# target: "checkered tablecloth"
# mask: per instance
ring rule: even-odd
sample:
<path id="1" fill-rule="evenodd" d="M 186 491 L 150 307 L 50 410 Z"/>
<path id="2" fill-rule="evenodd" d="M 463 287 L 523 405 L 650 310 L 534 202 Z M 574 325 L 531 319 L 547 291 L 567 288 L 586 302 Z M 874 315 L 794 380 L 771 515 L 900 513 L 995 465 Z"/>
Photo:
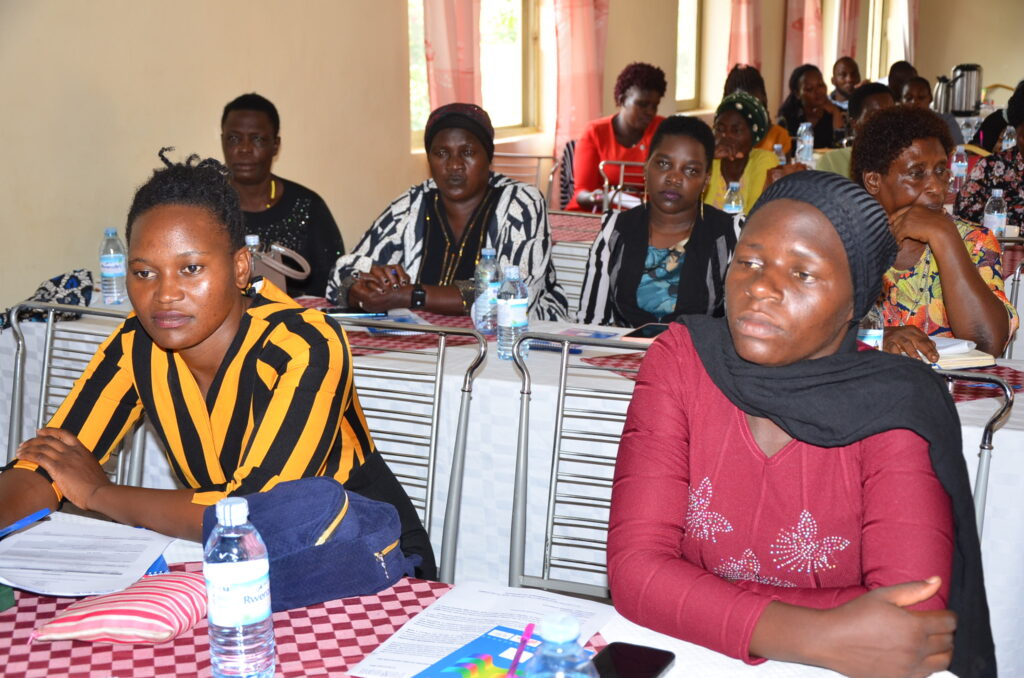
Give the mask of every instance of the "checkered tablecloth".
<path id="1" fill-rule="evenodd" d="M 606 368 L 610 369 L 620 375 L 636 381 L 638 371 L 641 363 L 647 352 L 641 351 L 634 353 L 625 353 L 603 356 L 585 357 L 580 360 L 598 367 Z"/>
<path id="2" fill-rule="evenodd" d="M 961 381 L 954 383 L 953 397 L 956 402 L 964 402 L 989 397 L 999 397 L 1003 394 L 1001 389 L 987 386 L 973 386 Z M 965 371 L 991 374 L 1002 378 L 1013 387 L 1024 387 L 1024 372 L 1005 366 L 998 366 L 970 369 Z M 1017 394 L 1021 394 L 1020 389 L 1014 389 Z"/>
<path id="3" fill-rule="evenodd" d="M 601 230 L 601 220 L 600 215 L 594 215 L 583 213 L 554 213 L 549 213 L 549 222 L 551 229 L 553 243 L 566 242 L 583 242 L 592 243 Z"/>
<path id="4" fill-rule="evenodd" d="M 644 353 L 628 353 L 613 355 L 581 358 L 581 360 L 595 366 L 612 369 L 622 376 L 635 380 Z M 985 386 L 973 386 L 961 381 L 954 383 L 953 397 L 955 402 L 964 402 L 991 397 L 1001 397 L 1002 389 Z M 1011 385 L 1024 388 L 1024 372 L 1005 366 L 993 366 L 985 368 L 978 368 L 966 371 L 985 373 L 1001 377 Z M 1020 392 L 1020 388 L 1014 390 Z"/>
<path id="5" fill-rule="evenodd" d="M 158 645 L 134 645 L 65 641 L 28 643 L 32 629 L 72 603 L 74 599 L 45 597 L 16 590 L 17 606 L 0 614 L 0 675 L 11 677 L 59 678 L 63 676 L 190 676 L 210 674 L 208 628 L 205 620 L 172 642 Z M 298 678 L 309 676 L 343 676 L 362 659 L 413 617 L 451 589 L 448 584 L 405 578 L 392 587 L 375 595 L 337 600 L 305 608 L 273 614 L 278 662 L 275 675 Z M 171 568 L 201 572 L 200 562 Z"/>

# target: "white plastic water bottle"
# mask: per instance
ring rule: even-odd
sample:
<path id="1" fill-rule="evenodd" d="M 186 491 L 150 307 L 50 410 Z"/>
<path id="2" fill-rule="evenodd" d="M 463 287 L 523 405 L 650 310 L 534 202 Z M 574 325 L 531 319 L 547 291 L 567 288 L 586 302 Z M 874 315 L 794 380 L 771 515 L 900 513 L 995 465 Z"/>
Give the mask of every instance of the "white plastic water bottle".
<path id="1" fill-rule="evenodd" d="M 1012 125 L 1008 125 L 1004 130 L 1002 140 L 1001 150 L 1005 152 L 1010 150 L 1017 146 L 1017 138 L 1016 129 Z"/>
<path id="2" fill-rule="evenodd" d="M 730 182 L 724 200 L 723 207 L 723 211 L 731 215 L 744 214 L 744 205 L 739 182 Z"/>
<path id="3" fill-rule="evenodd" d="M 991 231 L 996 238 L 1005 236 L 1006 222 L 1006 205 L 1003 195 L 1003 190 L 998 188 L 993 188 L 989 200 L 985 203 L 983 226 Z"/>
<path id="4" fill-rule="evenodd" d="M 269 566 L 266 546 L 256 529 L 248 520 L 248 502 L 242 497 L 229 497 L 218 502 L 216 506 L 217 522 L 205 546 L 203 571 L 207 589 L 211 667 L 214 678 L 270 678 L 275 674 L 275 646 L 269 586 Z"/>
<path id="5" fill-rule="evenodd" d="M 859 327 L 857 335 L 858 340 L 876 349 L 881 350 L 883 344 L 884 330 L 884 320 L 880 309 L 878 305 L 874 305 L 861 321 Z"/>
<path id="6" fill-rule="evenodd" d="M 782 144 L 773 144 L 773 151 L 778 160 L 778 165 L 782 166 L 786 164 L 786 158 L 785 154 L 783 150 Z"/>
<path id="7" fill-rule="evenodd" d="M 496 260 L 496 251 L 492 248 L 483 248 L 475 273 L 477 295 L 474 302 L 472 315 L 475 328 L 484 335 L 493 335 L 496 330 L 497 322 L 496 318 L 497 296 L 501 283 L 501 279 Z"/>
<path id="8" fill-rule="evenodd" d="M 543 641 L 533 656 L 526 665 L 526 678 L 597 678 L 598 674 L 587 654 L 578 642 L 579 624 L 574 617 L 563 614 L 552 614 L 544 618 L 540 624 L 539 631 Z"/>
<path id="9" fill-rule="evenodd" d="M 115 228 L 106 228 L 104 232 L 104 238 L 99 251 L 102 299 L 104 304 L 121 304 L 127 299 L 126 286 L 126 250 Z"/>
<path id="10" fill-rule="evenodd" d="M 497 297 L 497 354 L 500 359 L 511 360 L 513 347 L 519 336 L 528 330 L 528 315 L 529 293 L 528 288 L 522 280 L 518 266 L 511 265 L 504 268 L 504 280 L 499 289 Z M 521 352 L 524 358 L 528 356 L 528 344 L 524 344 Z"/>
<path id="11" fill-rule="evenodd" d="M 814 158 L 813 154 L 814 144 L 814 132 L 811 122 L 804 122 L 799 124 L 796 145 L 795 161 L 803 164 L 810 169 L 814 169 Z"/>
<path id="12" fill-rule="evenodd" d="M 968 165 L 967 156 L 963 145 L 957 145 L 952 159 L 951 170 L 953 180 L 951 186 L 951 190 L 953 194 L 959 194 L 966 180 Z"/>

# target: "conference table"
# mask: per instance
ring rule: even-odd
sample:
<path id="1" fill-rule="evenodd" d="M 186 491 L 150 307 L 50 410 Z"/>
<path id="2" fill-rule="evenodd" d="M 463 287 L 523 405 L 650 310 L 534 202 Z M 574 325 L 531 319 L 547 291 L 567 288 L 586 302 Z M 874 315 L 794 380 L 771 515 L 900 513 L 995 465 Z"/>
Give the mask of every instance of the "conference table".
<path id="1" fill-rule="evenodd" d="M 508 577 L 509 543 L 521 381 L 511 362 L 497 359 L 491 343 L 484 366 L 474 382 L 467 445 L 455 581 L 506 582 Z M 1017 632 L 1018 620 L 1024 607 L 1024 589 L 1018 585 L 1017 563 L 1024 552 L 1024 492 L 1024 407 L 1018 407 L 996 433 L 982 546 L 987 590 L 1002 675 L 1024 675 L 1024 643 Z M 557 405 L 556 394 L 560 354 L 533 350 L 527 361 L 532 376 L 528 489 L 531 505 L 543 505 L 547 497 Z M 428 527 L 436 554 L 440 551 L 451 458 L 455 443 L 463 375 L 477 352 L 470 346 L 449 347 L 445 363 L 438 428 L 437 482 L 433 496 L 433 517 Z M 979 444 L 984 426 L 997 407 L 997 399 L 984 397 L 957 404 L 962 426 L 964 453 L 973 484 Z M 157 440 L 149 437 L 142 485 L 160 488 L 178 487 Z M 22 324 L 30 350 L 26 368 L 27 383 L 39 383 L 39 366 L 32 358 L 41 342 L 42 324 Z M 357 361 L 392 365 L 422 361 L 416 351 L 361 356 Z M 9 383 L 13 342 L 9 331 L 0 333 L 0 378 Z M 543 539 L 527 539 L 526 574 L 537 574 L 542 557 Z M 527 513 L 527 536 L 544 534 L 543 508 Z M 0 390 L 0 440 L 6 439 L 10 392 Z M 35 389 L 26 387 L 25 431 L 30 433 Z M 628 388 L 631 380 L 610 370 L 594 377 Z M 569 327 L 563 323 L 534 322 L 530 329 L 556 333 Z M 1024 372 L 1024 361 L 1004 361 L 1004 366 Z M 352 344 L 358 343 L 357 329 L 350 329 Z M 585 350 L 586 355 L 598 355 L 601 351 Z"/>

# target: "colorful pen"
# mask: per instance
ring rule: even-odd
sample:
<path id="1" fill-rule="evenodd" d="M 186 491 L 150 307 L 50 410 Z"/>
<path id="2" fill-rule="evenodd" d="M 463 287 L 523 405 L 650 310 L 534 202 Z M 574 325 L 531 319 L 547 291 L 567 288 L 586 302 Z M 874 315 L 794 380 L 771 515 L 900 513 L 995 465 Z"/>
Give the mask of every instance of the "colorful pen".
<path id="1" fill-rule="evenodd" d="M 513 659 L 507 672 L 506 677 L 511 678 L 515 677 L 518 666 L 523 652 L 534 631 L 535 625 L 531 623 L 527 625 L 522 634 L 521 639 Z"/>

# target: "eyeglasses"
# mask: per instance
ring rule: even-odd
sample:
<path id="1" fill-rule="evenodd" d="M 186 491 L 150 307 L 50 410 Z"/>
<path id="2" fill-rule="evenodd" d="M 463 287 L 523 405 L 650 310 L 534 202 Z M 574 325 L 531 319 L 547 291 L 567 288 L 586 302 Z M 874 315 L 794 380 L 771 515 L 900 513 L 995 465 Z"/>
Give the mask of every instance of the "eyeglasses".
<path id="1" fill-rule="evenodd" d="M 953 178 L 951 171 L 947 166 L 939 165 L 930 172 L 923 168 L 917 167 L 912 167 L 908 172 L 901 173 L 901 177 L 905 178 L 908 182 L 917 185 L 925 183 L 931 174 L 938 178 L 939 182 L 947 185 L 951 183 Z"/>

